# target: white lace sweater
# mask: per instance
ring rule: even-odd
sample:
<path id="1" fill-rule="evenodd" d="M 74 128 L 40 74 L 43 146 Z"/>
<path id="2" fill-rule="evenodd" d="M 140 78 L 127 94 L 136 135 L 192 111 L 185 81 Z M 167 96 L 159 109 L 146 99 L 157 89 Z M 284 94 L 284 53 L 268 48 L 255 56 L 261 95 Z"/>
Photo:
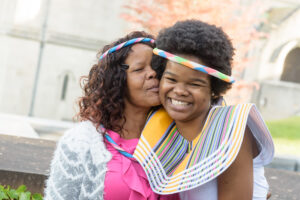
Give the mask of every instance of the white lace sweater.
<path id="1" fill-rule="evenodd" d="M 107 163 L 111 158 L 111 154 L 105 147 L 102 136 L 91 122 L 86 121 L 78 124 L 73 128 L 66 132 L 59 141 L 51 164 L 50 175 L 46 183 L 45 194 L 44 200 L 98 200 L 103 199 L 104 183 L 105 176 L 107 169 L 106 167 Z"/>

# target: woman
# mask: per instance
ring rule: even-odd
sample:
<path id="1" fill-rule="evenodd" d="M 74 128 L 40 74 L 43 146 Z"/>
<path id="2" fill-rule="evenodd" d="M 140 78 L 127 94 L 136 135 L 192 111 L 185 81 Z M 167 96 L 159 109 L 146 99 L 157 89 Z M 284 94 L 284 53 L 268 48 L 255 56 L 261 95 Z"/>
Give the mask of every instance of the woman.
<path id="1" fill-rule="evenodd" d="M 51 171 L 45 192 L 45 200 L 56 200 L 60 199 L 71 200 L 95 200 L 99 199 L 111 200 L 164 199 L 176 199 L 178 195 L 167 195 L 161 196 L 153 193 L 149 185 L 146 175 L 140 165 L 126 154 L 124 151 L 133 152 L 149 112 L 152 107 L 160 105 L 158 94 L 158 86 L 159 82 L 156 77 L 156 73 L 150 66 L 154 44 L 153 36 L 143 32 L 133 32 L 111 44 L 104 47 L 99 60 L 91 69 L 89 75 L 84 80 L 84 95 L 79 102 L 80 111 L 79 118 L 82 122 L 65 134 L 59 141 L 51 166 Z"/>
<path id="2" fill-rule="evenodd" d="M 273 143 L 269 132 L 254 105 L 250 104 L 242 104 L 230 106 L 217 106 L 218 102 L 222 102 L 222 95 L 229 89 L 234 81 L 231 77 L 231 65 L 233 54 L 233 47 L 227 36 L 220 28 L 195 20 L 189 20 L 178 22 L 173 26 L 160 31 L 156 41 L 157 47 L 153 52 L 160 57 L 154 57 L 154 63 L 161 78 L 159 92 L 160 99 L 164 108 L 152 113 L 147 121 L 139 143 L 133 156 L 138 160 L 145 170 L 152 188 L 156 192 L 162 194 L 169 194 L 180 192 L 181 200 L 220 199 L 224 200 L 241 199 L 267 199 L 268 185 L 265 178 L 263 166 L 270 162 L 274 153 Z"/>

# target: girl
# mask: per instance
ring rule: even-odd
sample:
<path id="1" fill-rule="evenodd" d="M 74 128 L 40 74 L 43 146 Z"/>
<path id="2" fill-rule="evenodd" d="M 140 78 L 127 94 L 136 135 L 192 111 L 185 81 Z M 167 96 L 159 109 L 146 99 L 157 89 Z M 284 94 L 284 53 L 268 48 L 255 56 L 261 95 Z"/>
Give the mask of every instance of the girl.
<path id="1" fill-rule="evenodd" d="M 273 141 L 259 113 L 253 104 L 242 104 L 230 106 L 218 106 L 222 100 L 222 95 L 229 89 L 234 81 L 231 76 L 231 65 L 233 53 L 233 47 L 227 36 L 220 28 L 195 20 L 189 20 L 181 22 L 177 22 L 174 26 L 165 29 L 160 32 L 156 41 L 157 47 L 153 52 L 160 57 L 154 58 L 153 65 L 157 68 L 157 72 L 161 77 L 159 92 L 160 99 L 164 108 L 152 113 L 149 117 L 133 156 L 141 163 L 149 179 L 152 189 L 158 194 L 170 194 L 180 192 L 181 199 L 197 200 L 204 199 L 215 200 L 220 199 L 224 200 L 241 199 L 267 199 L 268 185 L 264 173 L 264 166 L 270 162 L 274 153 Z"/>

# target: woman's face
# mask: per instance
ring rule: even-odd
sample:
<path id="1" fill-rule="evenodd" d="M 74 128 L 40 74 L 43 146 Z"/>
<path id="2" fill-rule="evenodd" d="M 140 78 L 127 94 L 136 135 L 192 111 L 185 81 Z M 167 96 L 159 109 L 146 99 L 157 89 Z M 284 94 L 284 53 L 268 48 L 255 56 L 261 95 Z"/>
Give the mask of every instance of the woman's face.
<path id="1" fill-rule="evenodd" d="M 168 61 L 160 83 L 159 94 L 161 102 L 168 113 L 176 122 L 190 122 L 196 120 L 201 120 L 206 115 L 209 110 L 211 99 L 211 88 L 209 75 L 192 69 L 171 61 Z M 185 54 L 181 55 L 178 55 L 182 57 L 200 64 L 204 64 L 200 59 L 194 56 L 186 55 Z"/>
<path id="2" fill-rule="evenodd" d="M 156 72 L 151 68 L 152 50 L 153 50 L 150 46 L 143 44 L 136 44 L 132 46 L 131 51 L 125 61 L 125 62 L 129 67 L 127 70 L 127 94 L 125 98 L 125 102 L 139 107 L 150 108 L 150 107 L 160 105 L 160 102 L 158 94 L 159 86 L 159 81 L 156 77 Z"/>

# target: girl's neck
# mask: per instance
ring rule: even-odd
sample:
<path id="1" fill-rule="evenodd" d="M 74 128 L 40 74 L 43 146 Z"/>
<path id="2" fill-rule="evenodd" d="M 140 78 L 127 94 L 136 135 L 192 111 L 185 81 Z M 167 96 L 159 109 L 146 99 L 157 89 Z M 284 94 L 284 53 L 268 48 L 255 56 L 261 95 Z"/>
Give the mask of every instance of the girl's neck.
<path id="1" fill-rule="evenodd" d="M 196 119 L 185 122 L 175 121 L 177 128 L 180 134 L 187 140 L 191 142 L 192 141 L 200 134 L 204 126 L 206 119 L 208 115 L 209 111 L 208 111 L 196 118 Z"/>

